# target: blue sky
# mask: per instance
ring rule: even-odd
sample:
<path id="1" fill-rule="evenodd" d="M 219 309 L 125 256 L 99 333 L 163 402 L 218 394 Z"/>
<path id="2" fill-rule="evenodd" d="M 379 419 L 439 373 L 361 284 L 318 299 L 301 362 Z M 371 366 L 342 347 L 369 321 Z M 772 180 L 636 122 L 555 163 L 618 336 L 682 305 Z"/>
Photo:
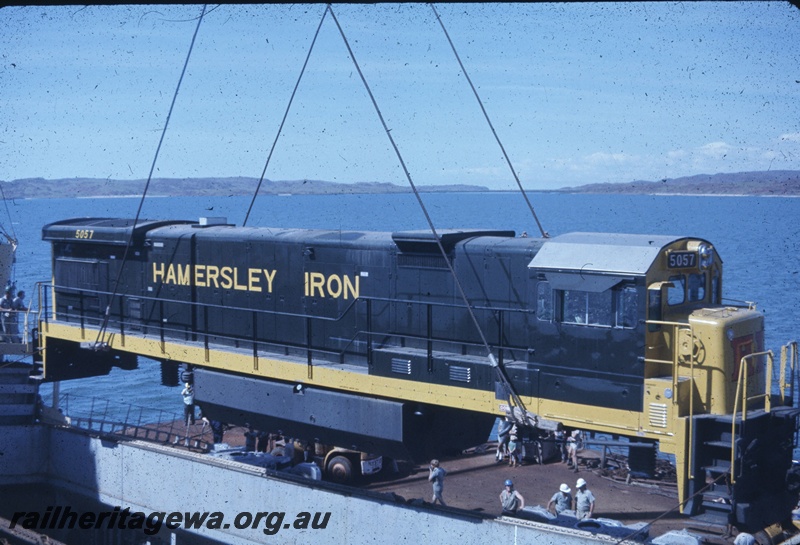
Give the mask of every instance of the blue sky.
<path id="1" fill-rule="evenodd" d="M 437 9 L 525 188 L 534 190 L 601 182 L 662 179 L 704 173 L 800 169 L 800 11 L 787 2 L 440 4 Z M 0 10 L 0 179 L 84 177 L 146 179 L 200 12 L 200 6 L 54 6 L 7 7 Z M 203 21 L 156 166 L 156 177 L 260 176 L 325 5 L 279 5 L 212 6 Z M 334 5 L 334 10 L 416 184 L 477 183 L 495 189 L 516 189 L 515 181 L 428 4 L 380 4 L 376 5 Z M 319 179 L 342 182 L 385 181 L 406 185 L 406 179 L 334 23 L 327 16 L 266 175 L 270 179 Z"/>

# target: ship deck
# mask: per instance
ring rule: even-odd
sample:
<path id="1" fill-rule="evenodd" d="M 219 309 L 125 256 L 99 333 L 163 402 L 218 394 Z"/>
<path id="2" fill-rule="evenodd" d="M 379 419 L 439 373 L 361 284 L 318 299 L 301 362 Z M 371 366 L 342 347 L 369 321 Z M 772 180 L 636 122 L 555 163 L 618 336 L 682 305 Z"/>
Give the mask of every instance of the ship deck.
<path id="1" fill-rule="evenodd" d="M 638 479 L 629 480 L 613 469 L 600 469 L 601 452 L 585 448 L 579 454 L 580 470 L 576 473 L 559 460 L 540 465 L 535 463 L 514 467 L 496 461 L 494 443 L 487 443 L 456 456 L 440 459 L 441 465 L 447 471 L 443 495 L 448 508 L 431 505 L 432 487 L 428 480 L 427 464 L 414 464 L 398 461 L 398 472 L 394 473 L 390 463 L 386 463 L 382 472 L 374 476 L 362 479 L 353 486 L 369 491 L 395 494 L 409 503 L 427 504 L 430 509 L 463 510 L 487 516 L 501 516 L 499 496 L 505 479 L 513 479 L 516 489 L 524 496 L 526 506 L 546 506 L 562 482 L 568 484 L 574 492 L 577 478 L 584 478 L 596 498 L 595 518 L 613 519 L 627 525 L 643 522 L 650 524 L 650 538 L 674 530 L 686 530 L 702 537 L 706 543 L 722 545 L 733 542 L 733 538 L 723 537 L 726 528 L 717 519 L 705 520 L 701 517 L 692 518 L 679 513 L 675 483 Z M 244 446 L 244 429 L 236 427 L 225 432 L 224 441 L 231 446 Z"/>

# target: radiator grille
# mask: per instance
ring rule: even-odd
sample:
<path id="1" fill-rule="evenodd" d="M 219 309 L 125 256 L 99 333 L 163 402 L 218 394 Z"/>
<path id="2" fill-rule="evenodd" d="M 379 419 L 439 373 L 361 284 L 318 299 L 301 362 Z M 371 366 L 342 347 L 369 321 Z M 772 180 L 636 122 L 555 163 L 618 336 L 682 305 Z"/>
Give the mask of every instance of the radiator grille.
<path id="1" fill-rule="evenodd" d="M 658 403 L 650 403 L 649 408 L 649 422 L 652 427 L 667 428 L 667 405 Z"/>
<path id="2" fill-rule="evenodd" d="M 409 375 L 411 374 L 411 360 L 398 358 L 391 358 L 391 370 L 393 373 Z"/>
<path id="3" fill-rule="evenodd" d="M 462 366 L 450 365 L 449 370 L 449 376 L 450 380 L 455 381 L 468 383 L 471 382 L 471 368 Z"/>
<path id="4" fill-rule="evenodd" d="M 398 254 L 398 266 L 403 267 L 411 267 L 435 269 L 447 269 L 447 264 L 441 255 L 416 255 Z"/>

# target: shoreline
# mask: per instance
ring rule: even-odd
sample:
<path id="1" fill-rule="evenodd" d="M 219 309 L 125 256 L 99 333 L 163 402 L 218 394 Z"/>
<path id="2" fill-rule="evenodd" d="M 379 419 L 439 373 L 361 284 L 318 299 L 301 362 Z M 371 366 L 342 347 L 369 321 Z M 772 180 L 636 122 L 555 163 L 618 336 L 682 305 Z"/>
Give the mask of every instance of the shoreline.
<path id="1" fill-rule="evenodd" d="M 791 193 L 785 194 L 718 193 L 671 193 L 657 192 L 651 193 L 629 192 L 604 192 L 553 190 L 533 190 L 525 189 L 526 193 L 531 194 L 599 195 L 608 196 L 638 196 L 661 197 L 699 197 L 760 198 L 800 198 L 800 194 Z M 110 195 L 83 195 L 70 197 L 58 196 L 44 196 L 6 197 L 6 200 L 24 200 L 28 201 L 39 200 L 62 199 L 120 199 L 141 198 L 141 194 L 132 194 Z M 350 195 L 407 195 L 409 192 L 355 192 L 287 193 L 267 193 L 258 196 L 267 197 L 337 196 Z M 465 190 L 441 191 L 421 191 L 427 194 L 462 194 L 466 193 L 495 194 L 518 193 L 518 190 L 488 190 L 482 189 L 473 191 Z M 187 195 L 183 194 L 167 195 L 148 195 L 147 198 L 188 198 L 198 197 L 211 198 L 234 197 L 251 197 L 251 195 L 217 195 L 203 194 Z"/>

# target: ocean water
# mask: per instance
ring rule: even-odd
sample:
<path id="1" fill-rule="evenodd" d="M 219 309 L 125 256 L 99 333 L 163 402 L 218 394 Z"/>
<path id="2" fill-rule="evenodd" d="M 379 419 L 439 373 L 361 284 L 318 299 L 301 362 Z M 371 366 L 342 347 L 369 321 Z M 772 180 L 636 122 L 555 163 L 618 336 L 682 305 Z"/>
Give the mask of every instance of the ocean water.
<path id="1" fill-rule="evenodd" d="M 531 193 L 529 197 L 543 226 L 552 236 L 574 231 L 619 232 L 694 236 L 704 238 L 714 244 L 724 263 L 723 297 L 727 299 L 756 302 L 766 318 L 765 345 L 777 354 L 781 345 L 800 336 L 800 199 L 783 197 L 598 195 Z M 257 199 L 247 225 L 256 226 L 388 231 L 429 228 L 424 215 L 413 194 L 385 195 L 262 196 Z M 17 287 L 27 292 L 30 306 L 36 307 L 36 282 L 47 282 L 50 276 L 50 249 L 41 238 L 41 228 L 48 222 L 77 217 L 134 217 L 141 200 L 133 198 L 41 199 L 6 201 L 7 214 L 0 210 L 0 224 L 20 241 L 14 275 Z M 145 420 L 181 411 L 180 388 L 161 387 L 158 363 L 142 359 L 138 371 L 113 371 L 109 376 L 61 383 L 60 392 L 70 394 L 73 411 L 103 406 L 107 399 L 109 407 L 138 407 Z M 539 231 L 522 197 L 516 192 L 421 194 L 435 228 L 477 228 L 510 229 L 538 237 Z M 150 219 L 194 219 L 205 216 L 222 216 L 241 226 L 250 202 L 248 197 L 185 197 L 179 198 L 146 198 L 140 217 Z M 52 396 L 49 384 L 41 390 L 46 401 Z"/>

